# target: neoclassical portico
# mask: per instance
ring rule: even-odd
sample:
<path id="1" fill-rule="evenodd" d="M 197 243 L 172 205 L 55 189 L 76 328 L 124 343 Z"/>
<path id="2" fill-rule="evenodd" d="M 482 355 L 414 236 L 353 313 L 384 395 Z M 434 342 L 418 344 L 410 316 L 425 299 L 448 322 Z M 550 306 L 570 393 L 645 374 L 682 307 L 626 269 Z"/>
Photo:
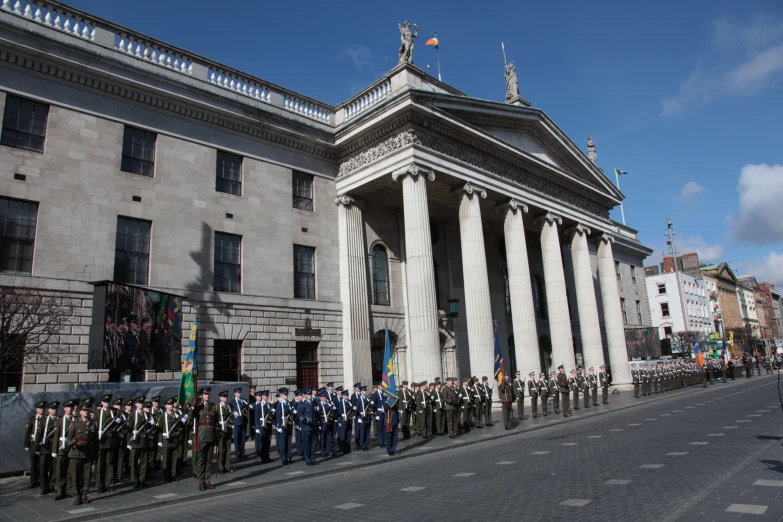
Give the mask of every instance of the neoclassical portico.
<path id="1" fill-rule="evenodd" d="M 471 99 L 403 64 L 390 74 L 390 96 L 396 103 L 377 102 L 346 127 L 376 127 L 372 140 L 352 140 L 348 132 L 341 143 L 345 152 L 337 182 L 340 208 L 341 290 L 346 315 L 344 333 L 346 379 L 367 380 L 366 357 L 359 354 L 371 334 L 366 316 L 384 314 L 385 310 L 367 305 L 368 283 L 367 246 L 361 227 L 362 212 L 354 202 L 363 198 L 369 206 L 398 208 L 402 222 L 399 240 L 404 275 L 391 284 L 404 284 L 407 348 L 397 366 L 407 368 L 403 377 L 416 382 L 444 376 L 444 330 L 456 338 L 459 375 L 492 376 L 494 369 L 495 327 L 523 375 L 562 365 L 569 369 L 577 366 L 577 352 L 586 368 L 610 363 L 616 383 L 628 382 L 624 329 L 612 252 L 613 227 L 607 212 L 623 198 L 603 174 L 541 111 L 529 108 L 522 102 L 503 104 Z M 497 276 L 503 271 L 506 309 L 499 307 Z M 444 315 L 447 300 L 459 300 L 459 318 Z M 384 227 L 373 221 L 365 225 L 374 233 Z M 542 345 L 552 345 L 543 364 Z M 431 90 L 422 92 L 424 82 Z"/>

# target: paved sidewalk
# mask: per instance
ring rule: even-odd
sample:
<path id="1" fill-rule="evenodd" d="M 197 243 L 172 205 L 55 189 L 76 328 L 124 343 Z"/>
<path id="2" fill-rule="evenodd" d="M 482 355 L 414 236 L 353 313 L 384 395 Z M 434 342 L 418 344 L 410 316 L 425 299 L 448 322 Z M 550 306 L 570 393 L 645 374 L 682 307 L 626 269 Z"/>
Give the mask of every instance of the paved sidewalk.
<path id="1" fill-rule="evenodd" d="M 128 482 L 119 486 L 115 492 L 101 495 L 91 494 L 92 504 L 74 507 L 71 500 L 53 501 L 53 495 L 40 496 L 38 490 L 26 489 L 29 480 L 20 478 L 0 480 L 0 521 L 9 520 L 82 520 L 117 515 L 157 506 L 169 505 L 194 499 L 253 489 L 294 480 L 372 466 L 399 459 L 415 458 L 418 454 L 445 451 L 456 448 L 565 424 L 633 408 L 638 408 L 664 401 L 678 401 L 697 402 L 699 397 L 713 394 L 716 390 L 745 388 L 769 380 L 764 375 L 760 378 L 741 379 L 729 384 L 718 383 L 705 389 L 699 386 L 636 399 L 628 391 L 610 396 L 610 405 L 579 410 L 572 418 L 565 418 L 561 415 L 529 420 L 517 425 L 514 431 L 505 431 L 499 419 L 499 412 L 495 414 L 495 426 L 472 431 L 455 440 L 440 436 L 427 442 L 419 438 L 401 441 L 398 449 L 402 454 L 391 458 L 382 450 L 359 452 L 318 460 L 318 467 L 308 467 L 297 457 L 293 465 L 281 466 L 278 461 L 262 466 L 255 458 L 233 463 L 234 474 L 213 475 L 214 490 L 203 492 L 199 490 L 196 479 L 187 478 L 175 483 L 150 482 L 151 486 L 142 490 L 133 490 Z M 185 475 L 190 476 L 189 467 Z"/>

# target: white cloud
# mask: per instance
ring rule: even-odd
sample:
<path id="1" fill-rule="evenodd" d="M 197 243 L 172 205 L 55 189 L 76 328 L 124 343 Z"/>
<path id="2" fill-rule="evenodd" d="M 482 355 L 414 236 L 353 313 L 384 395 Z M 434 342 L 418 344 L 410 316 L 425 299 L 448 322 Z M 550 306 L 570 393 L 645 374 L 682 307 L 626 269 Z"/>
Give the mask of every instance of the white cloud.
<path id="1" fill-rule="evenodd" d="M 691 252 L 696 252 L 699 257 L 699 261 L 703 263 L 711 263 L 719 260 L 723 253 L 724 249 L 720 244 L 708 244 L 701 236 L 693 236 L 679 235 L 675 237 L 675 245 L 680 255 Z"/>
<path id="2" fill-rule="evenodd" d="M 349 58 L 352 62 L 355 68 L 365 71 L 375 69 L 375 62 L 372 51 L 365 45 L 360 44 L 355 46 L 347 48 L 341 52 L 342 56 Z"/>
<path id="3" fill-rule="evenodd" d="M 769 282 L 775 285 L 778 289 L 783 288 L 783 253 L 779 253 L 775 251 L 770 251 L 770 253 L 759 260 L 750 260 L 738 263 L 736 264 L 741 267 L 745 273 L 751 274 L 756 277 L 758 282 Z"/>
<path id="4" fill-rule="evenodd" d="M 687 200 L 687 199 L 701 194 L 707 190 L 707 189 L 698 183 L 693 181 L 688 181 L 682 188 L 677 198 L 681 200 Z"/>
<path id="5" fill-rule="evenodd" d="M 730 230 L 730 234 L 735 240 L 763 245 L 783 241 L 783 218 L 781 214 L 781 207 L 783 203 L 783 165 L 749 164 L 742 167 L 737 187 L 739 195 L 739 207 L 737 213 L 730 215 L 727 219 Z"/>
<path id="6" fill-rule="evenodd" d="M 696 103 L 709 103 L 717 99 L 729 97 L 743 98 L 763 91 L 773 86 L 783 78 L 783 21 L 765 15 L 757 15 L 745 20 L 722 17 L 713 21 L 710 46 L 702 51 L 698 62 L 693 71 L 681 83 L 677 93 L 662 100 L 662 116 L 673 116 L 683 112 L 690 105 Z"/>

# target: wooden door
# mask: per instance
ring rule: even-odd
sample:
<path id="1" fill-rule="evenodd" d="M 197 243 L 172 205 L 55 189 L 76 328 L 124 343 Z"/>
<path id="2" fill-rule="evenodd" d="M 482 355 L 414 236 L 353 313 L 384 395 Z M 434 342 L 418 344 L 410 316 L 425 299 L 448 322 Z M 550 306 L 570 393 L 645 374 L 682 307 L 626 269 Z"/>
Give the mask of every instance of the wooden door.
<path id="1" fill-rule="evenodd" d="M 296 342 L 296 352 L 297 374 L 296 372 L 297 386 L 299 389 L 311 387 L 317 387 L 319 383 L 318 370 L 317 350 L 318 342 Z"/>

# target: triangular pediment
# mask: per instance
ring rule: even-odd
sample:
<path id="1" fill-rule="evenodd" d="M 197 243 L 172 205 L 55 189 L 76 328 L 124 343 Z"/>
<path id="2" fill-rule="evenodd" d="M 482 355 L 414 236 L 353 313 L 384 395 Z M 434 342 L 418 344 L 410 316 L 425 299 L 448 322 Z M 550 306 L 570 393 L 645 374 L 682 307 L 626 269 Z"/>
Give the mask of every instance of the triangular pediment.
<path id="1" fill-rule="evenodd" d="M 527 132 L 519 130 L 494 127 L 483 127 L 483 130 L 514 147 L 531 155 L 553 166 L 563 169 L 563 164 L 555 158 L 554 154 L 546 148 L 544 144 L 534 136 Z"/>

